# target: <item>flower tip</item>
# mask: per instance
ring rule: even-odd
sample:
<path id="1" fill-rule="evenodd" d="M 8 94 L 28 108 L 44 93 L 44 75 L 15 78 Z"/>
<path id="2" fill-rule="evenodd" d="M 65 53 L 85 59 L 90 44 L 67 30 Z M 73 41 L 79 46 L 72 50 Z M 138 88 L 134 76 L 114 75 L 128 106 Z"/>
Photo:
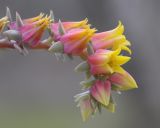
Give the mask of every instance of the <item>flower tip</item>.
<path id="1" fill-rule="evenodd" d="M 124 26 L 121 21 L 119 21 L 117 27 L 114 29 L 116 33 L 121 34 L 123 34 L 124 30 Z"/>
<path id="2" fill-rule="evenodd" d="M 88 18 L 86 18 L 83 20 L 84 24 L 87 24 L 88 22 Z"/>

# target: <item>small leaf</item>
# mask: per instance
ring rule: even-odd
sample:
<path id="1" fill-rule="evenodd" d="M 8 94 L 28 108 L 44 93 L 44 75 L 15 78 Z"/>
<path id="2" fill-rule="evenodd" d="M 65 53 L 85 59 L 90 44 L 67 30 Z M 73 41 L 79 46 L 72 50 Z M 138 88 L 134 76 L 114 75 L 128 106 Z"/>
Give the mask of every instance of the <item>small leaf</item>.
<path id="1" fill-rule="evenodd" d="M 75 67 L 75 71 L 78 72 L 82 72 L 90 70 L 89 69 L 89 64 L 85 61 L 81 63 Z"/>
<path id="2" fill-rule="evenodd" d="M 60 34 L 60 35 L 64 35 L 66 33 L 62 23 L 59 19 L 59 21 L 58 30 Z"/>
<path id="3" fill-rule="evenodd" d="M 6 15 L 8 18 L 10 22 L 12 22 L 12 18 L 11 13 L 9 8 L 7 6 L 6 11 Z"/>
<path id="4" fill-rule="evenodd" d="M 16 13 L 16 23 L 17 27 L 22 27 L 24 25 L 22 20 L 21 17 L 17 11 Z"/>
<path id="5" fill-rule="evenodd" d="M 91 42 L 90 41 L 87 45 L 87 51 L 89 55 L 90 55 L 94 54 L 94 50 Z"/>
<path id="6" fill-rule="evenodd" d="M 63 53 L 64 47 L 62 43 L 58 42 L 53 42 L 49 49 L 48 50 L 48 51 L 56 53 Z"/>

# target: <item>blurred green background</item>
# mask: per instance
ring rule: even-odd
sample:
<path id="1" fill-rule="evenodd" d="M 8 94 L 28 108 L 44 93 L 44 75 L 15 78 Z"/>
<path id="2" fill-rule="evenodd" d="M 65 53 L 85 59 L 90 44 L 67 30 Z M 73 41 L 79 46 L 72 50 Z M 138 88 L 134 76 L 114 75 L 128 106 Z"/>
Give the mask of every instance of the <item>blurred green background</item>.
<path id="1" fill-rule="evenodd" d="M 44 51 L 30 51 L 29 55 L 25 57 L 20 55 L 15 50 L 1 50 L 0 53 L 0 128 L 159 128 L 160 126 L 160 87 L 159 83 L 160 77 L 160 35 L 160 13 L 160 1 L 156 0 L 76 0 L 0 0 L 0 17 L 4 16 L 6 6 L 8 6 L 11 10 L 14 17 L 17 10 L 24 18 L 26 18 L 38 15 L 41 12 L 48 13 L 51 8 L 54 12 L 56 19 L 77 21 L 88 17 L 90 23 L 100 31 L 108 30 L 114 28 L 120 19 L 125 26 L 125 34 L 132 44 L 132 48 L 133 52 L 132 59 L 125 67 L 134 77 L 139 85 L 139 89 L 122 93 L 121 95 L 115 94 L 115 98 L 117 105 L 116 113 L 112 114 L 104 109 L 101 115 L 98 114 L 85 123 L 82 122 L 79 110 L 74 102 L 73 96 L 78 93 L 81 92 L 79 82 L 83 80 L 84 76 L 83 74 L 73 72 L 73 68 L 81 61 L 77 59 L 73 61 L 58 62 L 54 56 Z"/>

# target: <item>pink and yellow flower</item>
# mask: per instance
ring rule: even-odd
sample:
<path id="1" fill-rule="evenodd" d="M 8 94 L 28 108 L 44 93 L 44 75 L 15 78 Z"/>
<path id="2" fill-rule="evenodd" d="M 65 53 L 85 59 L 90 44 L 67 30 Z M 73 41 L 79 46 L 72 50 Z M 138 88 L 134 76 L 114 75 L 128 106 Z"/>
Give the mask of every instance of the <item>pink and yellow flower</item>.
<path id="1" fill-rule="evenodd" d="M 119 73 L 123 73 L 124 71 L 124 69 L 120 66 L 126 63 L 130 60 L 130 57 L 126 56 L 119 55 L 121 51 L 121 49 L 117 49 L 116 51 L 104 50 L 105 49 L 100 49 L 98 50 L 93 54 L 89 56 L 88 57 L 88 62 L 90 66 L 90 70 L 91 74 L 95 75 L 106 74 L 111 74 L 115 72 Z"/>
<path id="2" fill-rule="evenodd" d="M 62 35 L 60 39 L 59 38 L 60 43 L 64 45 L 64 53 L 74 55 L 80 55 L 83 51 L 86 48 L 87 44 L 92 36 L 96 30 L 94 29 L 86 28 L 88 29 L 82 29 L 76 28 L 78 29 L 73 29 L 69 31 L 63 35 Z"/>
<path id="3" fill-rule="evenodd" d="M 109 79 L 112 84 L 112 89 L 114 90 L 123 91 L 133 89 L 138 88 L 138 87 L 135 80 L 134 79 L 128 72 L 123 72 L 125 73 L 115 73 L 110 76 Z"/>
<path id="4" fill-rule="evenodd" d="M 123 34 L 124 30 L 124 27 L 120 21 L 119 24 L 115 29 L 108 31 L 94 34 L 92 38 L 91 39 L 93 46 L 94 50 L 103 49 L 107 49 L 118 50 L 116 49 L 121 48 L 122 50 L 126 50 L 127 51 L 131 54 L 131 50 L 127 47 L 130 46 L 130 43 Z"/>
<path id="5" fill-rule="evenodd" d="M 44 14 L 42 13 L 41 13 L 37 16 L 32 18 L 24 19 L 22 21 L 24 25 L 35 24 L 37 24 L 35 23 L 39 21 L 43 18 Z M 17 30 L 19 27 L 16 22 L 16 21 L 12 22 L 11 22 L 8 27 L 11 29 Z M 17 15 L 19 16 L 18 12 Z"/>
<path id="6" fill-rule="evenodd" d="M 18 26 L 16 22 L 11 23 L 9 27 L 11 28 L 9 29 L 13 29 L 19 31 L 22 35 L 22 39 L 23 43 L 28 44 L 32 46 L 33 46 L 37 45 L 40 41 L 41 37 L 42 37 L 44 32 L 49 25 L 51 20 L 50 21 L 50 17 L 45 16 L 44 18 L 42 13 L 41 15 L 40 13 L 40 15 L 36 17 L 23 20 L 22 21 L 23 25 L 19 26 Z"/>
<path id="7" fill-rule="evenodd" d="M 105 106 L 108 106 L 110 100 L 111 90 L 111 83 L 108 81 L 103 81 L 97 80 L 92 86 L 90 90 L 91 91 L 91 95 L 99 102 Z"/>
<path id="8" fill-rule="evenodd" d="M 1 33 L 8 22 L 8 18 L 6 17 L 4 17 L 0 19 L 0 31 Z"/>
<path id="9" fill-rule="evenodd" d="M 84 29 L 89 28 L 89 25 L 87 24 L 88 20 L 87 18 L 81 21 L 79 21 L 75 22 L 77 21 L 73 22 L 75 21 L 67 22 L 62 22 L 62 24 L 64 28 L 65 32 L 68 32 L 69 30 L 79 28 Z M 59 38 L 61 34 L 59 32 L 59 23 L 52 23 L 51 28 L 52 32 L 53 32 L 55 37 L 55 41 L 57 41 Z"/>

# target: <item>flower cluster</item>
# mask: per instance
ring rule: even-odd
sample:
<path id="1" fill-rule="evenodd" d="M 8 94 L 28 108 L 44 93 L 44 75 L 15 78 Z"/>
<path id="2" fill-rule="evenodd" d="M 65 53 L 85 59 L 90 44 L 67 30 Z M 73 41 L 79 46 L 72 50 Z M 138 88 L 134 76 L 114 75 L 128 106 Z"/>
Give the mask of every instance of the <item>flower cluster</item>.
<path id="1" fill-rule="evenodd" d="M 53 12 L 51 11 L 49 16 L 42 13 L 35 17 L 26 19 L 22 19 L 18 13 L 16 13 L 16 21 L 13 21 L 11 15 L 9 8 L 7 8 L 6 16 L 0 19 L 0 48 L 12 48 L 17 49 L 20 53 L 24 55 L 28 54 L 28 49 L 44 49 L 56 55 L 60 59 L 64 59 L 64 55 L 69 57 L 69 58 L 73 59 L 73 56 L 80 57 L 83 62 L 76 66 L 75 71 L 80 72 L 85 72 L 86 76 L 86 79 L 80 83 L 84 92 L 76 95 L 75 99 L 78 104 L 80 108 L 82 117 L 85 122 L 90 116 L 95 114 L 97 111 L 101 112 L 101 109 L 104 108 L 112 112 L 116 111 L 115 110 L 115 104 L 112 95 L 113 91 L 117 92 L 124 91 L 132 89 L 137 88 L 137 84 L 133 78 L 122 66 L 129 61 L 132 57 L 122 55 L 122 51 L 127 51 L 130 55 L 132 52 L 129 46 L 131 45 L 123 33 L 124 31 L 124 26 L 120 21 L 118 25 L 115 29 L 103 32 L 97 32 L 96 28 L 91 28 L 91 26 L 88 22 L 88 18 L 81 21 L 63 22 L 59 21 L 57 23 L 54 19 Z M 42 40 L 44 33 L 48 31 L 49 37 L 43 40 Z"/>

